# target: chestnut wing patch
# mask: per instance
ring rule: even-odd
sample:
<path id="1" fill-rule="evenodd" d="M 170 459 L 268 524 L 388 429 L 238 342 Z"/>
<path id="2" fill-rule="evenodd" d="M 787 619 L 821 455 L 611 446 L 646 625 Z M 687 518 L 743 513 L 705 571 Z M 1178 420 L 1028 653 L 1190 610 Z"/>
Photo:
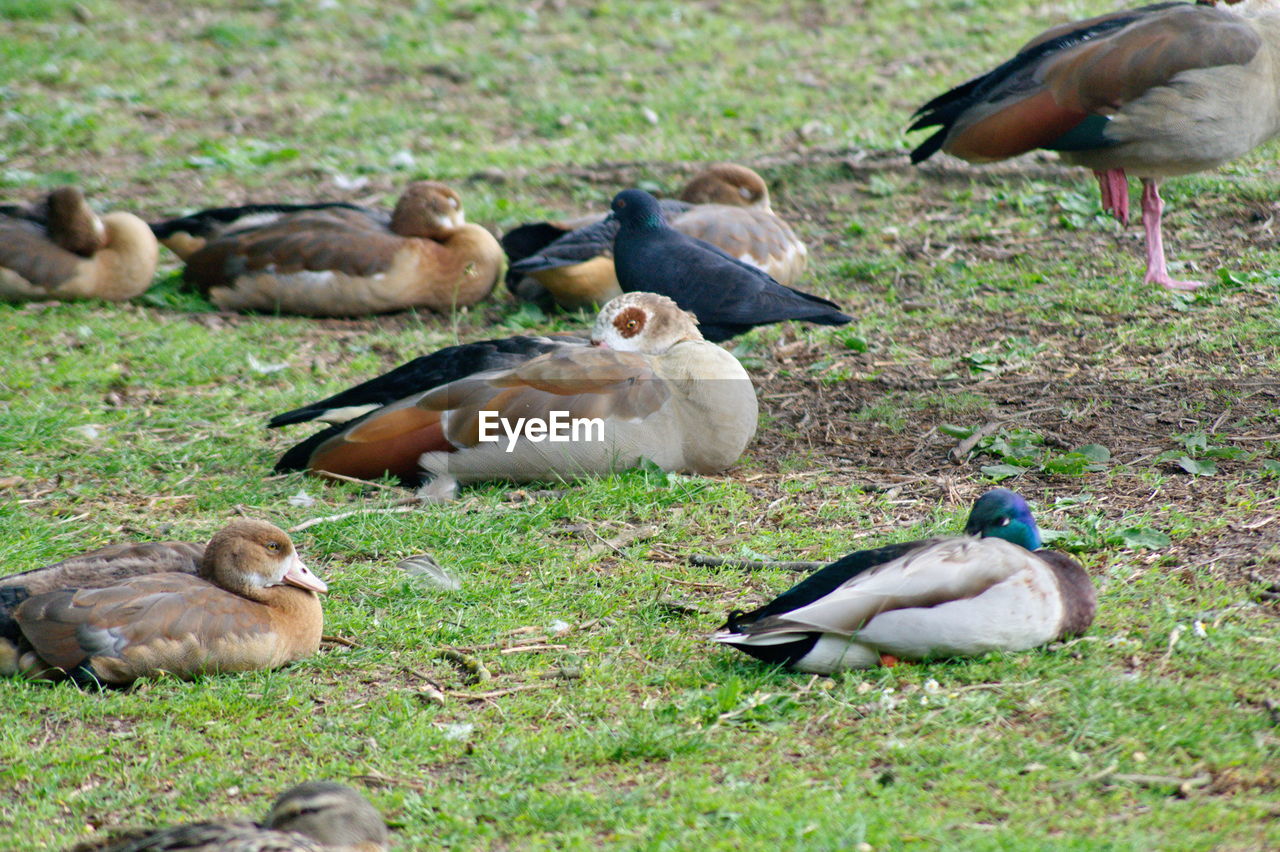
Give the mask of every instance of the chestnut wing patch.
<path id="1" fill-rule="evenodd" d="M 448 440 L 455 446 L 466 447 L 478 444 L 482 412 L 495 412 L 498 419 L 513 425 L 519 418 L 549 420 L 553 411 L 571 419 L 639 420 L 661 408 L 671 394 L 668 384 L 656 375 L 648 359 L 638 354 L 593 347 L 575 347 L 548 354 L 510 370 L 479 374 L 429 392 L 417 402 L 420 407 L 442 412 Z"/>

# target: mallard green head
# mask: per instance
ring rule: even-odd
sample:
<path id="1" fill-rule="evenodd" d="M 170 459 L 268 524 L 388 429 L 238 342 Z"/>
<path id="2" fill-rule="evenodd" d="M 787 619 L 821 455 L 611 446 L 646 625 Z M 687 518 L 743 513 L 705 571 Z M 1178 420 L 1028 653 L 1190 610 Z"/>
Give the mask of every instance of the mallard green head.
<path id="1" fill-rule="evenodd" d="M 966 534 L 984 537 L 998 537 L 1031 551 L 1038 550 L 1042 545 L 1040 534 L 1027 502 L 1018 494 L 1008 489 L 998 488 L 985 493 L 974 504 L 965 527 Z"/>

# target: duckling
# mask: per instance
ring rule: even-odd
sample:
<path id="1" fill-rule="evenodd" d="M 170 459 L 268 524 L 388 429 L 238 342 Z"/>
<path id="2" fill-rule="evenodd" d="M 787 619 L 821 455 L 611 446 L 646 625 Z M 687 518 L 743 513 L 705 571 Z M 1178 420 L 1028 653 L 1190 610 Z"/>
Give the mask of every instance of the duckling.
<path id="1" fill-rule="evenodd" d="M 321 470 L 366 479 L 392 473 L 408 485 L 432 477 L 446 482 L 563 480 L 624 469 L 646 457 L 665 470 L 710 473 L 725 469 L 738 459 L 756 429 L 757 403 L 751 380 L 735 357 L 701 337 L 695 319 L 663 295 L 630 292 L 609 302 L 596 319 L 589 342 L 565 339 L 527 346 L 524 357 L 510 366 L 486 369 L 441 384 L 399 388 L 403 396 L 311 437 L 285 454 L 276 470 Z M 357 395 L 333 397 L 335 409 L 379 398 L 374 387 Z M 542 427 L 562 423 L 566 440 L 556 440 Z M 324 403 L 305 410 L 326 411 Z"/>
<path id="2" fill-rule="evenodd" d="M 26 208 L 7 204 L 0 211 L 0 300 L 85 299 L 124 301 L 140 294 L 152 285 L 158 260 L 158 245 L 148 226 L 137 217 L 121 211 L 97 217 L 78 188 L 68 186 L 55 189 L 40 204 Z"/>
<path id="3" fill-rule="evenodd" d="M 289 213 L 270 223 L 223 233 L 189 256 L 183 276 L 222 309 L 292 313 L 313 316 L 357 316 L 419 307 L 442 313 L 469 306 L 488 296 L 502 271 L 503 255 L 497 240 L 484 228 L 466 222 L 458 193 L 443 184 L 429 181 L 411 183 L 400 199 L 386 227 L 361 210 L 332 207 Z"/>
<path id="4" fill-rule="evenodd" d="M 743 262 L 760 268 L 785 285 L 793 284 L 803 272 L 807 262 L 807 249 L 788 224 L 772 211 L 767 186 L 759 174 L 747 167 L 731 163 L 716 163 L 701 172 L 683 188 L 679 200 L 662 199 L 657 203 L 674 230 L 712 244 Z M 571 309 L 601 305 L 621 293 L 612 257 L 619 224 L 602 213 L 562 223 L 540 223 L 522 226 L 503 236 L 502 244 L 512 262 L 507 281 L 518 297 L 535 302 L 541 288 L 545 288 L 562 308 Z M 541 286 L 536 289 L 521 280 L 527 274 Z"/>
<path id="5" fill-rule="evenodd" d="M 264 521 L 239 520 L 213 536 L 201 565 L 209 569 L 209 577 L 177 573 L 145 574 L 97 589 L 68 589 L 32 595 L 14 608 L 13 617 L 21 634 L 16 669 L 28 678 L 55 679 L 65 676 L 81 684 L 126 685 L 139 678 L 167 673 L 185 680 L 207 673 L 275 668 L 318 651 L 323 618 L 317 593 L 327 591 L 327 585 L 304 566 L 286 532 Z"/>
<path id="6" fill-rule="evenodd" d="M 922 540 L 855 552 L 821 570 L 749 614 L 734 610 L 713 638 L 765 661 L 805 672 L 825 674 L 887 662 L 1024 650 L 1087 631 L 1096 613 L 1096 592 L 1084 567 L 1063 553 L 1041 549 L 1040 533 L 1024 497 L 1006 489 L 993 489 L 974 503 L 962 537 Z"/>
<path id="7" fill-rule="evenodd" d="M 243 820 L 189 824 L 152 832 L 130 832 L 105 844 L 79 844 L 70 852 L 158 852 L 184 850 L 188 852 L 386 852 L 389 834 L 382 817 L 361 794 L 345 785 L 323 781 L 310 781 L 297 786 L 279 796 L 262 825 Z"/>

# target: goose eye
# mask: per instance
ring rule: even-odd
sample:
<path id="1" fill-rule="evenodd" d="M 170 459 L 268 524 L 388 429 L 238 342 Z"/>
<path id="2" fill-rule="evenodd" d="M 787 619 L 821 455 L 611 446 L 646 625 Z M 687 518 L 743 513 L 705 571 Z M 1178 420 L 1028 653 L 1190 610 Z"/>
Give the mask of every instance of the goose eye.
<path id="1" fill-rule="evenodd" d="M 632 319 L 627 321 L 626 325 L 627 329 L 632 329 L 636 328 L 638 324 L 636 320 Z"/>
<path id="2" fill-rule="evenodd" d="M 270 551 L 275 552 L 280 550 L 280 544 L 276 541 L 271 541 L 266 544 L 266 548 Z"/>

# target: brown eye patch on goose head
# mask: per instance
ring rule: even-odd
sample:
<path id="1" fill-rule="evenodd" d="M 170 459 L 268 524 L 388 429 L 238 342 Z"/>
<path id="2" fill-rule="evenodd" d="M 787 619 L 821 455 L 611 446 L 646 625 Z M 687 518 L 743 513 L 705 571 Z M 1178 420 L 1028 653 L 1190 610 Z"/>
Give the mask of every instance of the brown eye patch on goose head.
<path id="1" fill-rule="evenodd" d="M 628 339 L 636 336 L 644 329 L 647 319 L 646 312 L 637 307 L 628 307 L 619 313 L 613 320 L 613 324 L 623 338 Z"/>

